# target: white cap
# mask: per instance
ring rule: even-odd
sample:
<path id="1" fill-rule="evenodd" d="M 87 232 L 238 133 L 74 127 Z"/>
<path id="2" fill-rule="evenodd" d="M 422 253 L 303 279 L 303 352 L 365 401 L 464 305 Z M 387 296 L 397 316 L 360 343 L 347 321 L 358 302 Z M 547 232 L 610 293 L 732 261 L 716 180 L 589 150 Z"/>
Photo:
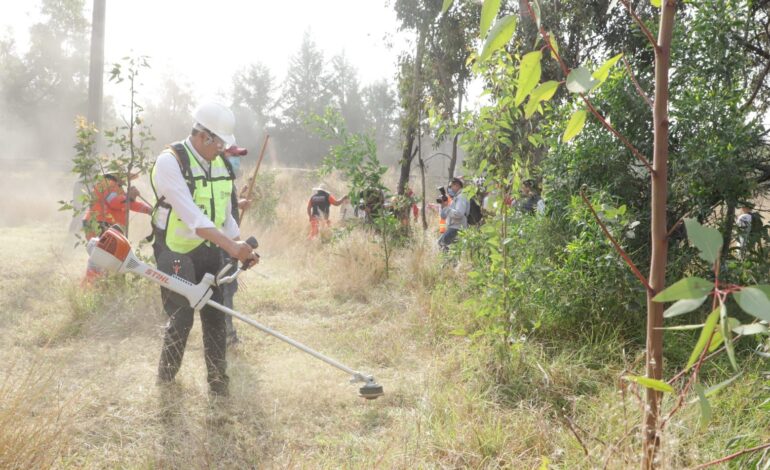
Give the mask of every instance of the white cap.
<path id="1" fill-rule="evenodd" d="M 197 107 L 193 113 L 193 117 L 196 123 L 204 127 L 210 131 L 225 142 L 226 148 L 235 144 L 234 130 L 235 126 L 235 118 L 233 113 L 225 106 L 216 102 L 204 102 Z"/>

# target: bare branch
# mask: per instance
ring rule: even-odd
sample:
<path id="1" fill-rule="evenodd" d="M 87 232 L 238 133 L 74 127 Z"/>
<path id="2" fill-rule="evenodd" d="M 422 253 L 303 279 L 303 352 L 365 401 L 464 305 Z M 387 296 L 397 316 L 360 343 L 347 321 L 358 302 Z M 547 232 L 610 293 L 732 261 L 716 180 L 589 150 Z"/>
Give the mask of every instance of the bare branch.
<path id="1" fill-rule="evenodd" d="M 697 470 L 706 468 L 715 465 L 729 461 L 738 457 L 742 455 L 759 451 L 765 449 L 770 448 L 770 442 L 751 448 L 743 450 L 719 459 L 696 466 L 691 470 Z"/>
<path id="2" fill-rule="evenodd" d="M 593 215 L 596 221 L 617 252 L 630 268 L 633 273 L 650 293 L 655 293 L 645 277 L 642 274 L 633 262 L 628 255 L 610 233 L 605 224 L 601 220 L 585 194 L 584 188 L 581 188 L 580 193 L 581 197 Z"/>
<path id="3" fill-rule="evenodd" d="M 659 47 L 658 44 L 650 30 L 637 14 L 630 4 L 628 0 L 619 0 L 625 7 L 628 11 L 630 15 L 634 20 L 640 28 L 648 40 L 651 45 L 656 49 Z"/>
<path id="4" fill-rule="evenodd" d="M 596 109 L 591 102 L 585 95 L 581 93 L 581 96 L 591 113 L 598 119 L 607 130 L 617 137 L 648 170 L 655 175 L 655 171 L 649 161 L 642 155 L 640 151 L 629 142 L 627 138 L 614 128 Z"/>
<path id="5" fill-rule="evenodd" d="M 653 103 L 649 96 L 647 95 L 641 87 L 632 71 L 629 63 L 624 54 L 623 56 L 623 60 L 627 71 L 630 78 L 638 93 L 645 101 L 651 109 L 653 107 Z"/>
<path id="6" fill-rule="evenodd" d="M 745 110 L 752 105 L 762 87 L 763 87 L 765 79 L 770 71 L 770 58 L 765 67 L 757 80 L 751 95 L 745 104 L 741 106 L 741 110 Z"/>
<path id="7" fill-rule="evenodd" d="M 576 439 L 582 448 L 585 456 L 589 456 L 590 454 L 588 449 L 575 428 L 574 424 L 570 418 L 566 415 L 562 415 L 561 417 Z"/>

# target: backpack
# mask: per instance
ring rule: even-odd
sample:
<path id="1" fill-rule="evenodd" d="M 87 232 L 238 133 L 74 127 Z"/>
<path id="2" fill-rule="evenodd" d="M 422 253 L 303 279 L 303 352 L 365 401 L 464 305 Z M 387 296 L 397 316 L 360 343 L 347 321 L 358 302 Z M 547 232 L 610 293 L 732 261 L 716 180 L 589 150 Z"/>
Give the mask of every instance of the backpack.
<path id="1" fill-rule="evenodd" d="M 469 204 L 469 210 L 467 218 L 468 225 L 475 226 L 480 225 L 482 220 L 482 211 L 481 207 L 477 201 L 475 197 L 470 199 Z"/>
<path id="2" fill-rule="evenodd" d="M 330 209 L 330 195 L 325 192 L 318 191 L 317 193 L 311 196 L 311 200 L 312 214 L 315 216 L 319 216 L 323 215 L 328 218 Z"/>

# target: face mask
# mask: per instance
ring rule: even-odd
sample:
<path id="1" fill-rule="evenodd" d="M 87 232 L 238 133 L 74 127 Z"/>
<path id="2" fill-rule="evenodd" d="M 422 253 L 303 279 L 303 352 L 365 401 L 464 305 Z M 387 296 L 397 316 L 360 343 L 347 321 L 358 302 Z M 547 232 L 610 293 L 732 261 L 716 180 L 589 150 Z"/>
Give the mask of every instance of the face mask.
<path id="1" fill-rule="evenodd" d="M 454 197 L 455 197 L 456 193 L 453 188 L 449 187 L 448 189 L 447 187 L 447 192 L 449 196 Z"/>
<path id="2" fill-rule="evenodd" d="M 238 173 L 240 169 L 240 158 L 238 158 L 228 157 L 228 161 L 229 161 L 235 174 L 239 174 Z"/>

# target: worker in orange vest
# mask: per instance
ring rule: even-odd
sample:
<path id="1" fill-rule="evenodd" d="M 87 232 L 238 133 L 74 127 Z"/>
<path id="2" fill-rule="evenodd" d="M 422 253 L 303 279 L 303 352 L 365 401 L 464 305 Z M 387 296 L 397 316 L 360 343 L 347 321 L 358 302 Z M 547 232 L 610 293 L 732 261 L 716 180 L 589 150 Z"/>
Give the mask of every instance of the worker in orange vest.
<path id="1" fill-rule="evenodd" d="M 138 199 L 140 195 L 138 189 L 132 186 L 127 194 L 123 188 L 116 174 L 105 174 L 94 186 L 92 194 L 93 198 L 90 206 L 83 217 L 83 227 L 87 239 L 100 236 L 104 231 L 113 225 L 118 225 L 125 230 L 127 219 L 127 206 L 131 211 L 147 214 L 152 213 L 152 206 Z M 95 266 L 88 264 L 85 281 L 90 282 L 101 274 L 99 269 Z"/>
<path id="2" fill-rule="evenodd" d="M 313 240 L 319 236 L 321 225 L 325 228 L 330 226 L 330 205 L 338 206 L 349 200 L 349 196 L 345 195 L 342 199 L 337 199 L 329 193 L 324 184 L 321 184 L 317 187 L 313 188 L 314 193 L 307 202 L 307 214 L 310 224 L 310 231 L 308 236 L 308 240 Z"/>

